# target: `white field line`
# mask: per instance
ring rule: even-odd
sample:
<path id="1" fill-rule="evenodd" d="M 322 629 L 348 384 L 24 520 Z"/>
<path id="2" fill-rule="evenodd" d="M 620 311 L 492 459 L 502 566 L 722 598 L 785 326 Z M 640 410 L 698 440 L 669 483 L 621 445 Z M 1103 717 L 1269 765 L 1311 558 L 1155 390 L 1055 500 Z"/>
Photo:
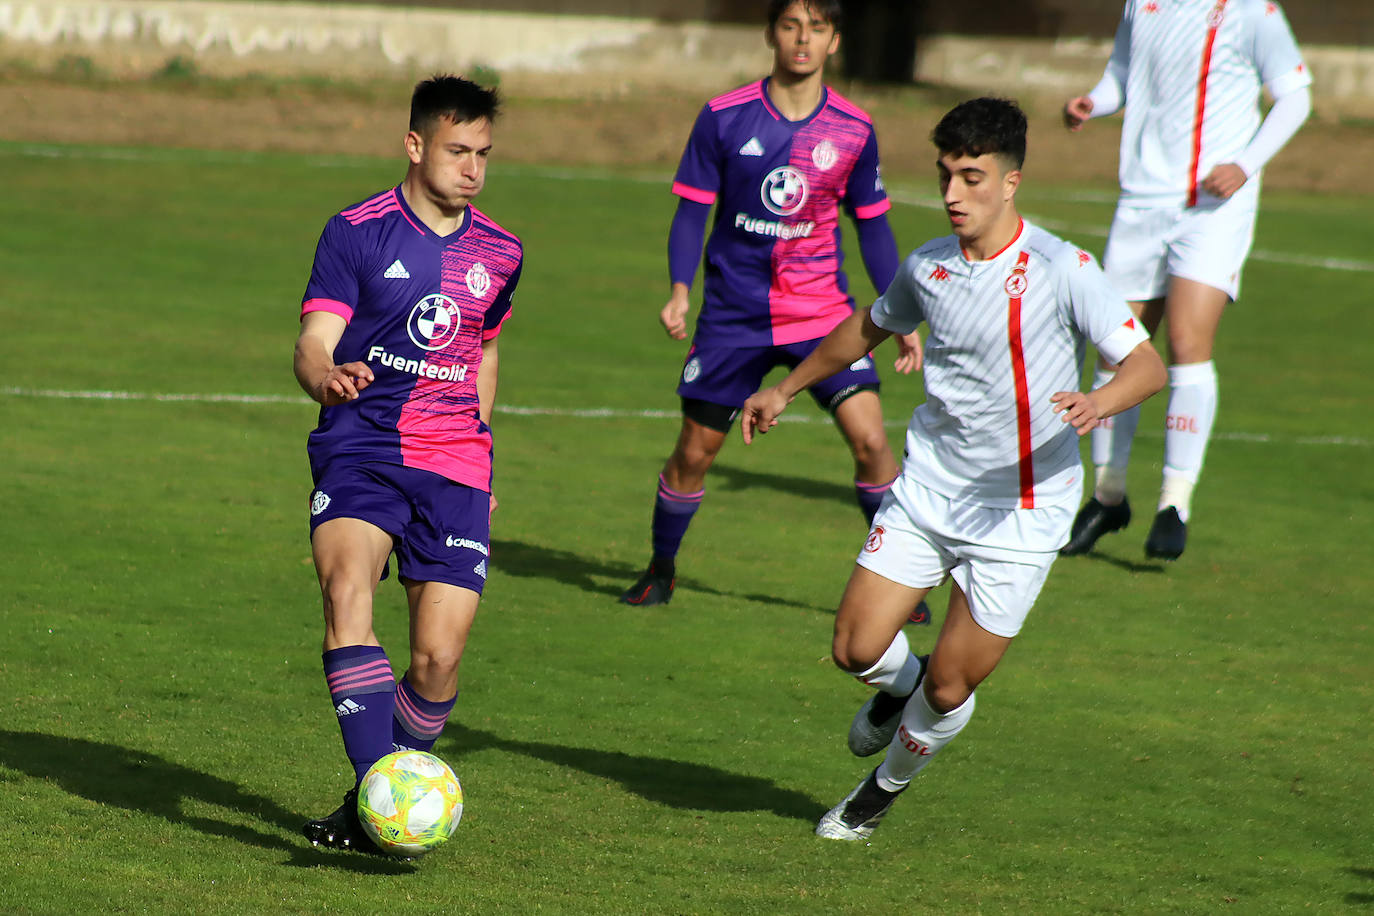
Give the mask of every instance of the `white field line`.
<path id="1" fill-rule="evenodd" d="M 250 163 L 295 155 L 288 152 L 210 151 L 130 148 L 74 147 L 46 144 L 17 144 L 0 148 L 0 155 L 9 154 L 37 158 L 70 159 L 99 159 L 136 162 L 194 161 L 198 163 Z M 1257 249 L 1251 252 L 1250 259 L 1276 264 L 1348 272 L 1374 273 L 1374 262 Z M 593 180 L 668 184 L 666 177 L 650 175 L 628 175 L 606 172 L 510 165 L 504 167 L 507 171 L 555 180 Z M 1029 213 L 1036 224 L 1054 232 L 1068 235 L 1106 238 L 1106 226 L 1080 224 L 1036 217 Z M 943 209 L 941 202 L 933 197 L 897 190 L 888 190 L 892 202 L 938 211 Z M 329 167 L 350 167 L 377 161 L 376 157 L 344 156 L 314 156 L 307 160 L 313 164 Z M 1113 203 L 1116 196 L 1102 192 L 1082 191 L 1058 195 L 1059 199 L 1096 203 Z"/>
<path id="2" fill-rule="evenodd" d="M 0 395 L 14 398 L 101 401 L 142 401 L 184 403 L 220 403 L 250 405 L 274 405 L 313 406 L 314 402 L 303 395 L 262 395 L 223 393 L 158 393 L 104 390 L 71 390 L 26 388 L 14 386 L 0 386 Z M 681 416 L 679 410 L 613 408 L 609 407 L 575 408 L 505 405 L 497 404 L 496 413 L 516 416 L 543 416 L 585 419 L 631 419 L 676 420 Z M 1291 444 L 1307 446 L 1340 446 L 1360 448 L 1374 447 L 1374 440 L 1360 437 L 1326 435 L 1289 437 L 1247 432 L 1216 432 L 1213 440 L 1262 444 Z M 803 413 L 781 417 L 782 422 L 802 424 L 829 423 L 829 417 Z M 908 422 L 903 419 L 886 419 L 884 425 L 890 428 L 904 428 Z M 1141 430 L 1140 435 L 1162 439 L 1162 434 Z"/>

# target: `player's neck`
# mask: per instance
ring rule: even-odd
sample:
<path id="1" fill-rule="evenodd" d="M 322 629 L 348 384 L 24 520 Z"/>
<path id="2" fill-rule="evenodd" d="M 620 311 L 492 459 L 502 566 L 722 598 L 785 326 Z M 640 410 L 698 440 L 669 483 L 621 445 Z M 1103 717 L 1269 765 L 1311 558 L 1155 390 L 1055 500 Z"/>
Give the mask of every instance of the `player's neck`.
<path id="1" fill-rule="evenodd" d="M 1022 227 L 1022 220 L 1015 208 L 1008 208 L 986 232 L 982 233 L 976 238 L 961 241 L 961 248 L 966 259 L 970 261 L 983 261 L 991 259 L 1002 253 L 1017 237 Z"/>
<path id="2" fill-rule="evenodd" d="M 769 100 L 784 118 L 790 121 L 800 121 L 812 114 L 820 104 L 825 92 L 823 70 L 803 76 L 799 76 L 775 69 L 768 80 L 767 91 Z"/>
<path id="3" fill-rule="evenodd" d="M 408 176 L 401 186 L 401 192 L 407 204 L 421 222 L 438 236 L 442 238 L 451 234 L 461 227 L 467 208 L 466 204 L 455 209 L 443 206 L 425 193 L 422 187 Z"/>

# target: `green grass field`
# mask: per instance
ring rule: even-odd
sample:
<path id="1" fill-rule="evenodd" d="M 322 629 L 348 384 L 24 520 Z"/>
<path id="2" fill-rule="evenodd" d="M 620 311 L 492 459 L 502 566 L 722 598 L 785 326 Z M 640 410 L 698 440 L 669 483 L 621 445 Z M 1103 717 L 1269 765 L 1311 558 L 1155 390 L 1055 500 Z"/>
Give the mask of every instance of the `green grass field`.
<path id="1" fill-rule="evenodd" d="M 1161 397 L 1147 405 L 1131 479 L 1139 518 L 1093 556 L 1059 561 L 1023 634 L 981 693 L 978 716 L 901 801 L 868 846 L 818 841 L 813 822 L 866 772 L 842 738 L 864 691 L 827 661 L 833 607 L 863 536 L 842 441 L 811 407 L 759 445 L 723 452 L 682 555 L 679 591 L 668 609 L 632 610 L 613 600 L 644 563 L 655 475 L 675 436 L 673 385 L 683 351 L 655 322 L 665 294 L 666 180 L 493 165 L 482 208 L 525 240 L 528 265 L 502 345 L 492 574 L 463 671 L 459 708 L 436 749 L 461 775 L 469 803 L 453 843 L 413 865 L 311 849 L 297 827 L 338 803 L 347 770 L 319 666 L 320 610 L 307 541 L 305 436 L 315 421 L 289 370 L 299 302 L 319 229 L 331 214 L 400 178 L 397 160 L 0 145 L 0 310 L 7 367 L 0 392 L 4 550 L 0 552 L 0 822 L 7 847 L 0 910 L 10 913 L 1193 913 L 1369 912 L 1374 905 L 1374 632 L 1374 506 L 1367 200 L 1268 195 L 1243 296 L 1221 333 L 1222 408 L 1186 557 L 1165 568 L 1141 552 L 1159 472 Z M 1039 186 L 1029 174 L 1022 209 L 1099 253 L 1112 189 Z M 893 223 L 903 250 L 945 230 L 930 182 L 898 181 Z M 377 632 L 404 660 L 404 598 L 390 581 L 380 591 Z M 883 398 L 896 445 L 920 380 L 890 378 Z M 129 397 L 55 397 L 76 392 L 123 392 Z"/>

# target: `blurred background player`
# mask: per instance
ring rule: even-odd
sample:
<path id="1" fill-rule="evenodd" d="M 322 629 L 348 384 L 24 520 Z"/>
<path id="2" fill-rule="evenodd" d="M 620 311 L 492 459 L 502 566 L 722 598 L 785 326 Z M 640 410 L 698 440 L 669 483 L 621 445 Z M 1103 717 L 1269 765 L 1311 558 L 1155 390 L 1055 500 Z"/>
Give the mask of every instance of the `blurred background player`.
<path id="1" fill-rule="evenodd" d="M 667 243 L 672 293 L 659 318 L 672 339 L 686 340 L 690 287 L 700 260 L 708 216 L 714 203 L 715 215 L 705 253 L 703 304 L 679 384 L 683 418 L 678 440 L 659 477 L 652 522 L 652 559 L 645 573 L 620 596 L 624 603 L 644 606 L 668 603 L 673 593 L 677 550 L 704 495 L 704 480 L 742 404 L 775 365 L 796 366 L 854 306 L 842 267 L 839 216 L 841 203 L 854 220 L 862 258 L 875 289 L 885 290 L 896 268 L 899 253 L 885 214 L 891 206 L 881 183 L 876 137 L 867 114 L 823 84 L 823 67 L 839 47 L 840 3 L 815 0 L 772 0 L 765 35 L 775 59 L 770 76 L 712 99 L 698 115 L 671 189 L 680 198 Z M 818 405 L 831 412 L 854 457 L 856 499 L 869 522 L 899 470 L 883 428 L 878 377 L 870 354 L 861 354 L 830 377 L 817 380 L 810 390 Z M 904 338 L 896 367 L 903 373 L 920 368 L 920 338 Z M 929 622 L 928 611 L 921 606 L 911 615 L 914 622 Z"/>
<path id="2" fill-rule="evenodd" d="M 741 426 L 746 442 L 769 429 L 799 391 L 895 334 L 927 324 L 924 378 L 928 398 L 911 415 L 904 464 L 858 558 L 836 615 L 832 653 L 839 668 L 878 690 L 854 716 L 847 743 L 858 757 L 888 748 L 884 761 L 818 823 L 817 835 L 840 840 L 866 839 L 911 779 L 970 721 L 976 687 L 993 671 L 1021 627 L 1068 533 L 1082 489 L 1078 439 L 1107 417 L 1144 400 L 1164 386 L 1166 370 L 1146 334 L 1088 254 L 1020 218 L 1015 202 L 1026 146 L 1026 117 L 1012 101 L 984 98 L 962 103 L 944 116 L 933 132 L 942 197 L 953 234 L 927 243 L 905 259 L 885 295 L 841 323 L 784 381 L 746 400 Z M 948 609 L 929 661 L 913 656 L 902 628 L 909 608 L 948 575 L 953 579 Z M 1079 354 L 1086 338 L 1121 367 L 1111 381 L 1087 395 L 1078 390 Z"/>
<path id="3" fill-rule="evenodd" d="M 1279 5 L 1267 0 L 1128 0 L 1102 81 L 1087 95 L 1066 102 L 1064 117 L 1070 131 L 1125 107 L 1119 166 L 1121 194 L 1104 255 L 1105 271 L 1153 336 L 1163 318 L 1168 333 L 1170 392 L 1165 428 L 1163 480 L 1157 512 L 1144 547 L 1148 556 L 1174 560 L 1184 552 L 1193 490 L 1200 473 L 1217 410 L 1218 388 L 1212 348 L 1224 307 L 1238 296 L 1242 268 L 1251 247 L 1263 166 L 1295 133 L 1311 112 L 1310 77 Z M 1065 554 L 1084 554 L 1105 534 L 1126 527 L 1131 515 L 1126 493 L 1127 466 L 1140 412 L 1134 408 L 1097 427 L 1092 436 L 1092 459 L 1096 469 L 1096 491 L 1077 516 Z M 1275 100 L 1262 119 L 1259 106 L 1261 85 Z M 1095 384 L 1105 384 L 1115 367 L 1099 362 Z"/>
<path id="4" fill-rule="evenodd" d="M 414 91 L 405 148 L 409 163 L 403 183 L 341 212 L 326 223 L 304 299 L 293 369 L 302 388 L 323 406 L 307 446 L 314 484 L 311 502 L 312 551 L 323 599 L 325 627 L 323 666 L 355 782 L 338 811 L 305 825 L 302 832 L 315 844 L 345 848 L 372 849 L 356 818 L 356 784 L 376 760 L 398 748 L 431 749 L 456 700 L 458 667 L 487 574 L 491 508 L 491 415 L 497 386 L 498 334 L 510 310 L 524 255 L 519 241 L 469 204 L 482 189 L 499 102 L 495 93 L 459 77 L 443 76 L 420 83 Z M 393 554 L 410 609 L 410 666 L 398 684 L 372 628 L 374 594 Z"/>

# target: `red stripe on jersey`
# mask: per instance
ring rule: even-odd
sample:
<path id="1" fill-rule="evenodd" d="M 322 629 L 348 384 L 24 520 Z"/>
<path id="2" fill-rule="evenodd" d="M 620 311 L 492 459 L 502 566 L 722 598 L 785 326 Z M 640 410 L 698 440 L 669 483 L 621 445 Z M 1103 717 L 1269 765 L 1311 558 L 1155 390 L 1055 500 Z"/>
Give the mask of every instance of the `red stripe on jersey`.
<path id="1" fill-rule="evenodd" d="M 1022 279 L 1018 290 L 1024 291 L 1024 273 L 1029 261 L 1029 254 L 1023 250 L 1018 257 L 1016 266 L 1008 280 L 1009 307 L 1008 316 L 1008 334 L 1015 389 L 1019 460 L 1020 508 L 1034 508 L 1034 476 L 1032 458 L 1031 409 L 1022 338 L 1021 319 L 1022 296 L 1018 294 L 1012 295 L 1013 279 L 1019 274 Z"/>
<path id="2" fill-rule="evenodd" d="M 1198 175 L 1201 156 L 1203 126 L 1206 106 L 1207 84 L 1215 41 L 1222 19 L 1227 0 L 1217 0 L 1216 5 L 1209 14 L 1208 29 L 1205 40 L 1199 78 L 1192 142 L 1192 152 L 1188 176 L 1188 191 L 1187 206 L 1192 207 L 1196 205 L 1198 197 Z"/>

